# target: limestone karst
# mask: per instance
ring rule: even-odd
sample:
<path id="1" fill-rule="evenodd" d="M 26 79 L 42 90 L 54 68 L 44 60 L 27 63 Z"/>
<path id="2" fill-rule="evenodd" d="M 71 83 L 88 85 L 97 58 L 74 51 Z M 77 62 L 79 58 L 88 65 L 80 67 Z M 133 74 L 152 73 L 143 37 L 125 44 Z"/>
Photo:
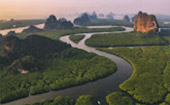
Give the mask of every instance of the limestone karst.
<path id="1" fill-rule="evenodd" d="M 130 19 L 128 15 L 125 15 L 123 19 L 125 22 L 130 22 Z"/>
<path id="2" fill-rule="evenodd" d="M 23 32 L 24 33 L 33 33 L 42 32 L 43 30 L 36 27 L 32 25 L 30 25 L 28 29 L 24 29 Z"/>
<path id="3" fill-rule="evenodd" d="M 77 24 L 82 24 L 89 23 L 90 22 L 90 18 L 88 14 L 86 13 L 82 14 L 79 18 L 78 16 L 75 20 L 74 18 L 74 23 Z"/>
<path id="4" fill-rule="evenodd" d="M 72 29 L 73 28 L 73 24 L 69 21 L 65 20 L 67 19 L 62 19 L 56 20 L 58 19 L 54 16 L 56 15 L 50 15 L 50 17 L 46 20 L 44 28 L 45 30 L 54 29 Z"/>
<path id="5" fill-rule="evenodd" d="M 147 13 L 143 13 L 140 11 L 137 16 L 136 20 L 134 24 L 134 30 L 138 32 L 147 33 L 151 31 L 153 31 L 157 32 L 158 30 L 159 25 L 158 24 L 156 17 L 153 15 L 148 15 Z"/>

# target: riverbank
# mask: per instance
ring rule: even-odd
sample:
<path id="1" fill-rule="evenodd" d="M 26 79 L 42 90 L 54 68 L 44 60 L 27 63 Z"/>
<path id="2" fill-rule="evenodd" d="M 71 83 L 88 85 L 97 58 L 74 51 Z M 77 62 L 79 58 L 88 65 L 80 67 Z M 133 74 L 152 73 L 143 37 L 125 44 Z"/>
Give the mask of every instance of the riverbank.
<path id="1" fill-rule="evenodd" d="M 66 96 L 75 97 L 75 98 L 81 95 L 86 95 L 86 94 L 94 96 L 95 101 L 99 100 L 103 103 L 106 103 L 105 98 L 106 95 L 114 91 L 119 91 L 119 86 L 122 82 L 130 77 L 132 73 L 132 68 L 130 64 L 121 58 L 110 54 L 99 51 L 94 48 L 87 47 L 84 43 L 84 41 L 90 37 L 93 33 L 86 33 L 85 36 L 85 38 L 78 43 L 80 44 L 76 44 L 69 40 L 69 36 L 63 36 L 59 39 L 61 40 L 72 45 L 72 47 L 74 47 L 85 50 L 86 51 L 95 53 L 101 56 L 104 56 L 115 62 L 116 66 L 118 67 L 117 72 L 109 76 L 99 80 L 92 82 L 86 84 L 81 86 L 75 87 L 70 88 L 61 90 L 54 92 L 49 92 L 44 94 L 33 96 L 19 100 L 10 103 L 4 104 L 7 105 L 17 105 L 25 103 L 31 103 L 35 102 L 40 101 L 45 98 L 48 98 L 60 96 Z"/>
<path id="2" fill-rule="evenodd" d="M 85 41 L 86 45 L 94 47 L 120 47 L 127 46 L 125 47 L 132 46 L 145 46 L 162 45 L 168 45 L 169 43 L 168 41 L 164 39 L 160 36 L 155 34 L 151 35 L 153 34 L 148 34 L 148 35 L 140 33 L 134 32 L 128 32 L 124 33 L 118 33 L 104 34 L 94 35 L 89 39 Z"/>
<path id="3" fill-rule="evenodd" d="M 168 80 L 169 80 L 169 66 L 170 68 L 168 61 L 169 63 L 169 54 L 170 48 L 167 46 L 152 46 L 148 47 L 143 47 L 137 48 L 139 47 L 125 48 L 116 48 L 108 49 L 104 48 L 98 49 L 107 52 L 111 54 L 115 54 L 122 57 L 132 64 L 132 65 L 134 69 L 133 75 L 130 78 L 120 85 L 120 89 L 128 93 L 132 98 L 129 98 L 137 104 L 137 103 L 155 105 L 161 105 L 164 103 L 169 103 L 169 92 L 166 90 L 169 90 L 169 86 L 170 84 Z M 110 102 L 112 102 L 111 99 Z"/>

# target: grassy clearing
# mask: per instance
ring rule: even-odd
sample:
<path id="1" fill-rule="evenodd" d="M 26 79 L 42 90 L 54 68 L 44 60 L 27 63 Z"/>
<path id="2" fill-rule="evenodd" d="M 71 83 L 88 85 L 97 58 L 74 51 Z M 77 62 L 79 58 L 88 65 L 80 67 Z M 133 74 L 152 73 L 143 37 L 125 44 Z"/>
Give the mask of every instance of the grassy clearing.
<path id="1" fill-rule="evenodd" d="M 131 46 L 148 45 L 157 45 L 168 44 L 168 41 L 167 41 L 161 37 L 157 35 L 146 35 L 141 33 L 133 32 L 129 32 L 127 33 L 118 33 L 106 34 L 94 35 L 89 39 L 85 41 L 86 45 L 96 47 L 107 47 L 124 46 Z"/>
<path id="2" fill-rule="evenodd" d="M 69 37 L 70 39 L 71 40 L 76 43 L 77 43 L 82 40 L 85 36 L 83 35 L 72 35 Z"/>

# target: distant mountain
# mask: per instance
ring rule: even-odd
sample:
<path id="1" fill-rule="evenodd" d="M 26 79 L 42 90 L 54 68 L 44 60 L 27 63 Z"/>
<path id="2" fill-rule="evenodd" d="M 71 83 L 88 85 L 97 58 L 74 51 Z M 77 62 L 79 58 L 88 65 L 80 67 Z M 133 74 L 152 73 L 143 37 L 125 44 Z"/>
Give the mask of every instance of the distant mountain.
<path id="1" fill-rule="evenodd" d="M 137 15 L 136 15 L 131 18 L 131 19 L 133 23 L 136 21 Z"/>
<path id="2" fill-rule="evenodd" d="M 83 14 L 79 17 L 75 18 L 74 21 L 75 24 L 82 24 L 89 23 L 90 22 L 90 18 L 88 14 L 86 13 Z"/>
<path id="3" fill-rule="evenodd" d="M 107 17 L 105 18 L 110 19 L 114 19 L 115 14 L 111 12 L 105 16 Z"/>
<path id="4" fill-rule="evenodd" d="M 36 27 L 32 25 L 30 25 L 28 29 L 25 29 L 21 32 L 26 33 L 33 33 L 42 32 L 43 30 Z"/>
<path id="5" fill-rule="evenodd" d="M 160 21 L 170 21 L 170 15 L 158 14 L 156 14 L 156 16 L 159 22 Z"/>
<path id="6" fill-rule="evenodd" d="M 57 21 L 61 22 L 65 22 L 68 21 L 64 18 L 61 18 Z"/>
<path id="7" fill-rule="evenodd" d="M 130 22 L 130 19 L 128 15 L 125 15 L 123 19 L 125 22 Z"/>
<path id="8" fill-rule="evenodd" d="M 68 21 L 64 18 L 62 18 L 58 20 L 57 19 L 55 16 L 56 15 L 50 15 L 48 19 L 46 20 L 44 28 L 45 30 L 54 29 L 72 29 L 73 28 L 73 24 L 69 21 Z"/>
<path id="9" fill-rule="evenodd" d="M 86 12 L 82 14 L 76 18 L 74 19 L 74 23 L 77 24 L 84 24 L 92 21 L 96 21 L 98 18 L 98 16 L 96 12 L 94 11 L 92 14 L 88 13 L 86 13 Z"/>
<path id="10" fill-rule="evenodd" d="M 91 14 L 93 15 L 89 15 L 90 20 L 93 21 L 97 20 L 98 18 L 98 17 L 95 11 Z"/>
<path id="11" fill-rule="evenodd" d="M 157 20 L 162 22 L 163 21 L 170 21 L 170 15 L 162 14 L 152 14 L 156 16 Z M 137 15 L 137 14 L 130 13 L 126 15 L 130 16 L 128 17 L 132 19 L 133 17 Z M 122 17 L 126 14 L 115 14 L 115 18 L 117 16 L 124 18 Z"/>
<path id="12" fill-rule="evenodd" d="M 100 12 L 99 17 L 103 18 L 105 16 L 102 12 L 101 14 Z"/>
<path id="13" fill-rule="evenodd" d="M 16 35 L 18 34 L 14 31 L 9 31 L 7 34 L 7 36 L 11 36 Z"/>

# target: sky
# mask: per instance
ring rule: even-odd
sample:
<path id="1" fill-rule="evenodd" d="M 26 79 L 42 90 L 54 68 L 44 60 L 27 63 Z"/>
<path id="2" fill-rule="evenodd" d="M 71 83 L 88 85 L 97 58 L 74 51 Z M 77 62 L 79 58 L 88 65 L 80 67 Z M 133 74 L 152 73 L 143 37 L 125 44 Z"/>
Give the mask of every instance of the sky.
<path id="1" fill-rule="evenodd" d="M 111 12 L 118 14 L 138 13 L 139 11 L 143 11 L 148 13 L 151 14 L 165 14 L 170 15 L 170 0 L 0 0 L 0 20 L 3 19 L 12 19 L 10 18 L 18 19 L 38 19 L 43 18 L 43 19 L 47 18 L 50 14 L 54 14 L 58 17 L 67 17 L 75 15 L 76 13 L 89 12 L 95 11 L 98 13 L 103 13 L 105 14 Z"/>

